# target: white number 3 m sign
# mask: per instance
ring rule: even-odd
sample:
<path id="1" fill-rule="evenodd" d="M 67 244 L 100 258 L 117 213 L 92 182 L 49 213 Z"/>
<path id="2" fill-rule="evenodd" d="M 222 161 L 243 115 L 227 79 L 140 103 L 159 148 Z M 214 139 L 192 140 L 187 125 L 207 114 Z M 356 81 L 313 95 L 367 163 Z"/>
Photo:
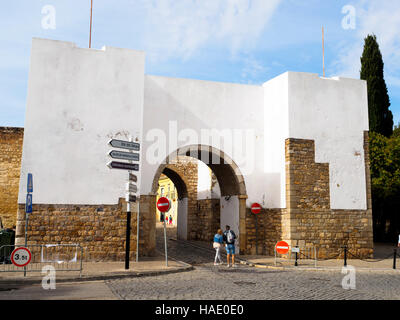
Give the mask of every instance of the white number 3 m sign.
<path id="1" fill-rule="evenodd" d="M 14 250 L 11 255 L 11 260 L 14 265 L 18 267 L 23 267 L 27 265 L 31 262 L 31 253 L 29 249 L 24 247 L 19 247 Z"/>

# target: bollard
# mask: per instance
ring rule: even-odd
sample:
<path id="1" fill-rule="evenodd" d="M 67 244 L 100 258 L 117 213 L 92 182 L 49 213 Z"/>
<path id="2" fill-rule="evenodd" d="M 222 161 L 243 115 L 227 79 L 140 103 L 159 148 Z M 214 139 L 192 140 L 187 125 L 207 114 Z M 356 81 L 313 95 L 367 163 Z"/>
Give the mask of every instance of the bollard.
<path id="1" fill-rule="evenodd" d="M 298 266 L 298 253 L 296 249 L 295 256 L 295 266 Z M 295 247 L 298 248 L 298 246 Z"/>
<path id="2" fill-rule="evenodd" d="M 347 267 L 347 246 L 344 246 L 344 267 Z"/>
<path id="3" fill-rule="evenodd" d="M 396 269 L 396 260 L 397 256 L 396 258 L 397 254 L 397 248 L 394 249 L 393 264 L 393 269 Z"/>

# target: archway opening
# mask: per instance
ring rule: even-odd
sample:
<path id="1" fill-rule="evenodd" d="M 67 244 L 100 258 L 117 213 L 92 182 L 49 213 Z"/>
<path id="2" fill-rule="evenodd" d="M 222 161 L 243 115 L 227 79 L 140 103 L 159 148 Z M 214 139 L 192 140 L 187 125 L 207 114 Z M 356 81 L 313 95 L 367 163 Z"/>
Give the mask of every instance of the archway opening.
<path id="1" fill-rule="evenodd" d="M 225 230 L 225 226 L 229 225 L 238 236 L 237 247 L 237 252 L 243 252 L 246 247 L 245 212 L 246 208 L 245 202 L 247 197 L 244 180 L 237 166 L 228 156 L 216 149 L 208 146 L 195 145 L 179 149 L 168 157 L 164 163 L 160 165 L 154 177 L 152 191 L 160 197 L 160 187 L 166 178 L 173 183 L 176 193 L 176 234 L 168 234 L 179 240 L 201 241 L 210 243 L 214 235 L 219 228 Z"/>

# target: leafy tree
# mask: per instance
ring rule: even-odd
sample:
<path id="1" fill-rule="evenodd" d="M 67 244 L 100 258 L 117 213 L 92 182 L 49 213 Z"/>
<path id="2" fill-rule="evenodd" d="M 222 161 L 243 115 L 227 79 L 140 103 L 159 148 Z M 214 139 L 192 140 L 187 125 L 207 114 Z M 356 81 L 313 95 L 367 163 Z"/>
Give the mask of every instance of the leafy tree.
<path id="1" fill-rule="evenodd" d="M 400 218 L 399 214 L 400 206 L 400 135 L 394 135 L 388 138 L 378 133 L 370 132 L 370 150 L 371 172 L 372 199 L 373 203 L 374 237 L 376 241 L 396 241 L 398 233 L 400 232 Z M 388 220 L 390 223 L 387 230 L 387 224 Z"/>
<path id="2" fill-rule="evenodd" d="M 369 119 L 370 131 L 379 133 L 387 137 L 390 137 L 393 131 L 393 116 L 391 111 L 389 110 L 390 104 L 387 87 L 384 78 L 384 65 L 382 55 L 375 35 L 368 35 L 365 40 L 364 50 L 361 59 L 361 65 L 360 78 L 367 81 L 368 93 L 369 115 Z"/>

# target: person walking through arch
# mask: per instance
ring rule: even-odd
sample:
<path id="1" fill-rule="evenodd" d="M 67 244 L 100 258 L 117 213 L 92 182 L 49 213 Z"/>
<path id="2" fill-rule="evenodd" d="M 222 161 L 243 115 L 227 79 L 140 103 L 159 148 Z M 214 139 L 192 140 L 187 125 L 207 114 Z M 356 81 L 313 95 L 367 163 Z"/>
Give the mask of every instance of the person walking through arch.
<path id="1" fill-rule="evenodd" d="M 231 230 L 229 225 L 226 225 L 226 230 L 224 233 L 224 241 L 226 242 L 227 260 L 227 267 L 233 266 L 231 267 L 236 267 L 235 260 L 235 240 L 237 237 L 233 231 Z M 230 263 L 230 257 L 232 257 L 232 266 Z"/>
<path id="2" fill-rule="evenodd" d="M 223 245 L 223 233 L 221 229 L 218 229 L 217 233 L 215 234 L 214 239 L 213 246 L 216 251 L 216 253 L 214 261 L 214 265 L 223 264 L 220 253 L 220 251 Z M 219 264 L 218 262 L 219 260 Z"/>

